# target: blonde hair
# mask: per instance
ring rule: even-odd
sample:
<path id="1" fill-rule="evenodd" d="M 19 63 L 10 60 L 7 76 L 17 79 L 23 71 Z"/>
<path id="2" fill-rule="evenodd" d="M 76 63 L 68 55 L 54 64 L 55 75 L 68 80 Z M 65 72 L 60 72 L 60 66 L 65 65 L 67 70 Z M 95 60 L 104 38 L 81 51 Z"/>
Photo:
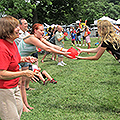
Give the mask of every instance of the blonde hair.
<path id="1" fill-rule="evenodd" d="M 19 21 L 15 18 L 11 16 L 6 16 L 2 18 L 0 18 L 0 38 L 3 39 L 10 38 L 10 39 L 14 37 L 15 36 L 14 29 L 19 25 Z"/>
<path id="2" fill-rule="evenodd" d="M 120 39 L 119 35 L 116 34 L 113 26 L 108 20 L 101 20 L 103 21 L 98 21 L 98 25 L 97 23 L 99 34 L 101 37 L 101 42 L 103 42 L 103 41 L 107 44 L 108 44 L 107 41 L 111 43 L 113 46 L 115 50 L 119 49 L 120 45 Z"/>

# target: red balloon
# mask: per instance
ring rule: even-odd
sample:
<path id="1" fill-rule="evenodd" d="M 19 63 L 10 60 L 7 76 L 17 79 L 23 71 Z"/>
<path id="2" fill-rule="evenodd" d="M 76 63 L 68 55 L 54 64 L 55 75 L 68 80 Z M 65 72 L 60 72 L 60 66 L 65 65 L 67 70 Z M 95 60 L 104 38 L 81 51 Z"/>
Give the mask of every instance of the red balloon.
<path id="1" fill-rule="evenodd" d="M 71 52 L 71 54 L 67 54 L 73 58 L 70 59 L 76 58 L 77 55 L 78 57 L 78 51 L 72 47 L 68 49 L 67 52 Z"/>

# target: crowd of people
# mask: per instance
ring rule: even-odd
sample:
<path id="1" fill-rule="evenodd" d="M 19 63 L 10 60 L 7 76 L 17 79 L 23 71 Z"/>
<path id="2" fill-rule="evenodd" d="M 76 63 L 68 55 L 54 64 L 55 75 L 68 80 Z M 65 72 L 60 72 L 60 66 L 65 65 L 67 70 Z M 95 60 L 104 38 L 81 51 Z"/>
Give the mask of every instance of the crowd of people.
<path id="1" fill-rule="evenodd" d="M 62 31 L 62 26 L 58 25 L 57 28 L 52 29 L 52 28 L 47 32 L 48 36 L 45 36 L 44 31 L 44 27 L 43 25 L 39 23 L 35 23 L 32 27 L 32 29 L 31 33 L 28 33 L 27 30 L 28 25 L 26 19 L 22 18 L 18 20 L 15 18 L 11 16 L 5 16 L 7 17 L 0 18 L 0 54 L 1 59 L 0 62 L 0 96 L 1 94 L 0 101 L 0 118 L 4 120 L 12 119 L 19 120 L 22 113 L 22 111 L 27 112 L 28 112 L 34 108 L 29 105 L 27 99 L 26 90 L 30 90 L 29 84 L 30 80 L 32 83 L 33 81 L 38 82 L 42 81 L 43 86 L 44 85 L 48 82 L 55 84 L 58 82 L 45 71 L 46 70 L 42 71 L 41 70 L 38 65 L 38 55 L 37 48 L 43 49 L 47 52 L 53 53 L 52 57 L 51 58 L 52 60 L 56 60 L 56 53 L 58 56 L 58 65 L 62 66 L 67 65 L 67 64 L 63 62 L 63 56 L 70 58 L 68 50 L 64 48 L 64 41 L 66 36 Z M 117 29 L 116 27 L 112 25 L 109 21 L 105 20 L 98 22 L 98 32 L 101 38 L 101 44 L 96 48 L 89 48 L 91 47 L 90 42 L 90 32 L 87 26 L 86 26 L 81 31 L 81 28 L 77 27 L 75 31 L 74 27 L 70 32 L 71 37 L 71 41 L 75 46 L 75 40 L 77 46 L 81 46 L 81 33 L 83 33 L 84 31 L 83 38 L 83 47 L 84 45 L 84 40 L 86 40 L 86 43 L 88 47 L 88 49 L 82 49 L 79 47 L 77 47 L 79 53 L 85 52 L 89 54 L 90 53 L 96 53 L 96 55 L 94 56 L 84 57 L 80 56 L 76 56 L 75 60 L 85 59 L 86 60 L 97 60 L 101 57 L 105 50 L 106 50 L 115 57 L 115 59 L 119 61 L 120 59 L 120 36 L 116 34 L 114 28 Z M 43 60 L 47 54 L 46 52 L 41 61 L 43 64 Z M 55 58 L 53 57 L 55 54 Z"/>
<path id="2" fill-rule="evenodd" d="M 87 47 L 88 45 L 88 50 L 91 46 L 90 44 L 91 42 L 90 37 L 90 33 L 91 33 L 88 26 L 86 25 L 84 26 L 82 26 L 82 29 L 80 26 L 72 27 L 65 29 L 67 28 L 63 28 L 59 26 L 58 25 L 56 29 L 56 27 L 51 28 L 53 27 L 48 27 L 50 28 L 46 29 L 45 34 L 46 36 L 50 36 L 49 37 L 48 41 L 52 43 L 53 44 L 55 44 L 62 47 L 63 49 L 64 45 L 64 42 L 66 39 L 70 41 L 71 39 L 71 44 L 74 46 L 85 46 L 84 41 L 85 41 Z M 57 66 L 58 65 L 62 66 L 67 65 L 67 64 L 63 62 L 63 55 L 58 55 L 58 62 Z M 43 64 L 44 62 L 45 57 L 51 52 L 49 52 L 45 51 L 45 53 L 41 61 Z M 53 53 L 51 58 L 51 60 L 53 60 L 57 61 L 56 58 L 56 54 Z M 82 37 L 83 41 L 82 43 L 81 39 Z M 63 34 L 66 33 L 67 33 L 67 35 Z M 55 57 L 52 57 L 54 56 L 55 54 Z"/>

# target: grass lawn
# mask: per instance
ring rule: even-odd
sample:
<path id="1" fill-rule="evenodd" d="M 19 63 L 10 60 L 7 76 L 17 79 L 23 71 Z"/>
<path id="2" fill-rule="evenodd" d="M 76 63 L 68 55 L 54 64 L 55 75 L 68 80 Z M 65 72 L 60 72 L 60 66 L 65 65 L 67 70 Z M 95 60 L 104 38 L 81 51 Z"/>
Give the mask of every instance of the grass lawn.
<path id="1" fill-rule="evenodd" d="M 69 59 L 64 57 L 64 62 L 67 63 L 67 66 L 57 66 L 57 62 L 50 60 L 50 59 L 52 55 L 50 54 L 45 58 L 44 63 L 40 62 L 43 56 L 43 54 L 39 54 L 39 66 L 43 69 L 41 70 L 46 70 L 50 75 L 58 81 L 58 83 L 56 84 L 52 84 L 50 83 L 45 86 L 42 85 L 38 83 L 30 83 L 30 87 L 36 88 L 36 90 L 32 91 L 27 91 L 28 97 L 28 101 L 31 106 L 35 109 L 31 111 L 33 112 L 26 113 L 22 113 L 21 120 L 104 120 L 120 120 L 120 85 L 120 64 L 113 57 L 113 56 L 106 52 L 105 52 L 100 59 L 96 61 L 82 60 L 75 60 Z M 97 41 L 97 38 L 91 38 L 91 47 L 98 47 L 94 45 Z M 65 41 L 65 48 L 70 48 L 71 46 L 71 41 Z M 81 53 L 81 56 L 90 56 L 94 55 L 94 52 L 89 55 L 86 53 Z M 83 48 L 87 48 L 85 45 L 84 47 L 80 47 Z"/>

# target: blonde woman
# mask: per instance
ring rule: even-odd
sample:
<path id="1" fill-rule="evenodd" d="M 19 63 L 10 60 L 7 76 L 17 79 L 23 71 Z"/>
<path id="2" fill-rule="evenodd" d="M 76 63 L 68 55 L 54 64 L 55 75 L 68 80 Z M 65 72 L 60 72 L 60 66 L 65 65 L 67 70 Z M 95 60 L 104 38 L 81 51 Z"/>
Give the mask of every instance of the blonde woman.
<path id="1" fill-rule="evenodd" d="M 101 37 L 101 43 L 97 48 L 85 49 L 78 48 L 80 52 L 80 53 L 85 52 L 96 53 L 96 55 L 95 56 L 85 57 L 77 56 L 77 59 L 92 60 L 98 60 L 102 55 L 105 51 L 106 50 L 110 53 L 115 57 L 115 59 L 119 61 L 120 59 L 120 38 L 115 32 L 113 26 L 109 21 L 105 20 L 101 21 L 99 21 L 97 25 L 98 27 L 98 33 Z"/>

